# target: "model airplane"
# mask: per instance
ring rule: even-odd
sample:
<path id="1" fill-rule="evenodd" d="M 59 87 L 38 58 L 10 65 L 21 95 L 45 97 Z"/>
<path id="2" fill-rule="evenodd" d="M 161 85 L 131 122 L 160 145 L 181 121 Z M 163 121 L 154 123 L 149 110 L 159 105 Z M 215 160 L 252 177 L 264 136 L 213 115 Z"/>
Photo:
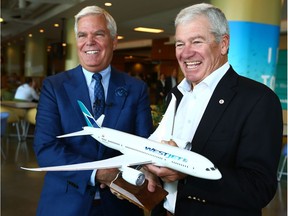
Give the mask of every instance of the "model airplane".
<path id="1" fill-rule="evenodd" d="M 184 142 L 173 138 L 173 128 L 176 103 L 176 99 L 174 94 L 160 124 L 152 135 L 148 139 L 109 128 L 101 127 L 104 118 L 104 114 L 96 121 L 82 102 L 78 100 L 78 103 L 83 113 L 88 126 L 83 127 L 83 130 L 57 137 L 60 138 L 83 135 L 90 135 L 99 142 L 110 148 L 120 151 L 123 155 L 117 156 L 109 159 L 91 162 L 69 165 L 33 168 L 28 168 L 20 167 L 23 169 L 33 171 L 64 171 L 87 170 L 99 169 L 118 168 L 122 171 L 122 177 L 128 182 L 134 185 L 142 185 L 145 180 L 145 176 L 142 172 L 130 167 L 132 166 L 149 164 L 153 164 L 158 166 L 165 167 L 193 176 L 206 179 L 215 180 L 220 179 L 222 176 L 219 170 L 214 165 L 212 162 L 203 156 L 189 150 L 161 143 L 162 140 L 170 140 L 171 138 L 177 143 Z M 185 142 L 184 145 L 189 144 L 189 142 Z"/>

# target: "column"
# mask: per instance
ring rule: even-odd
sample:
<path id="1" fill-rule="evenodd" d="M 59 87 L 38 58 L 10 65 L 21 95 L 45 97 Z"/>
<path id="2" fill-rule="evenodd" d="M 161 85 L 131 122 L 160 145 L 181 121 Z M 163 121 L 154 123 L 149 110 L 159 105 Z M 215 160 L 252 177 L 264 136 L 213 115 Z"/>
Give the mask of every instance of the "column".
<path id="1" fill-rule="evenodd" d="M 31 37 L 27 36 L 26 38 L 25 57 L 25 76 L 42 77 L 46 76 L 47 68 L 47 57 L 46 44 L 46 40 L 42 34 L 37 34 L 39 35 L 34 35 Z"/>
<path id="2" fill-rule="evenodd" d="M 229 61 L 235 70 L 240 74 L 265 84 L 274 90 L 275 86 L 275 77 L 279 43 L 280 29 L 281 0 L 231 0 L 211 0 L 212 4 L 220 8 L 225 14 L 229 22 L 230 32 L 230 38 Z"/>
<path id="3" fill-rule="evenodd" d="M 15 74 L 16 74 L 19 76 L 21 76 L 23 72 L 23 68 L 21 64 L 21 62 L 24 63 L 21 60 L 21 52 L 23 47 L 20 46 L 15 44 L 11 44 L 11 45 L 6 47 L 5 60 L 6 58 L 5 72 L 6 70 L 8 75 Z"/>
<path id="4" fill-rule="evenodd" d="M 72 19 L 68 19 L 66 23 L 66 37 L 67 49 L 66 47 L 67 52 L 65 60 L 65 69 L 67 70 L 76 67 L 79 63 L 77 51 L 76 40 L 76 38 L 74 30 L 74 18 L 70 18 Z"/>

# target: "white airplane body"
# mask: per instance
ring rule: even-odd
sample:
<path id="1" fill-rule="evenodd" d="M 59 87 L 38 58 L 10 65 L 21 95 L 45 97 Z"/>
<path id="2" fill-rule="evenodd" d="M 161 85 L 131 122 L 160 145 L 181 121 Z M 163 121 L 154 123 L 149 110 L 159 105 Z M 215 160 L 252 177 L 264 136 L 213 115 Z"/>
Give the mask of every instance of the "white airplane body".
<path id="1" fill-rule="evenodd" d="M 89 126 L 85 126 L 82 131 L 72 133 L 60 136 L 57 138 L 62 138 L 83 135 L 90 135 L 95 139 L 107 147 L 120 151 L 123 155 L 118 156 L 104 160 L 77 164 L 35 168 L 20 168 L 32 171 L 65 171 L 86 170 L 118 168 L 122 171 L 123 178 L 130 183 L 136 185 L 141 185 L 146 178 L 142 172 L 129 167 L 131 166 L 153 164 L 158 166 L 165 167 L 193 176 L 206 179 L 215 180 L 220 179 L 222 176 L 220 172 L 211 161 L 201 155 L 191 151 L 177 147 L 161 143 L 162 140 L 169 140 L 172 138 L 176 143 L 184 141 L 173 139 L 173 123 L 175 111 L 176 98 L 173 96 L 168 108 L 160 124 L 156 130 L 148 139 L 120 131 L 114 129 L 102 127 L 92 127 L 96 124 L 101 126 L 104 116 L 100 117 L 96 122 L 82 102 L 78 101 L 81 109 Z"/>

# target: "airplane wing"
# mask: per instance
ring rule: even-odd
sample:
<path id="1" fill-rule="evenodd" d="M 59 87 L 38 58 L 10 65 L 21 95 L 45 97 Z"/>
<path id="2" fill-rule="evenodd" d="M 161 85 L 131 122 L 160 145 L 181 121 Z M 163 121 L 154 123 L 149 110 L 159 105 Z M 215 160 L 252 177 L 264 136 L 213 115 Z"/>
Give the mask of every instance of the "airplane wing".
<path id="1" fill-rule="evenodd" d="M 166 111 L 159 125 L 153 134 L 152 133 L 148 139 L 155 141 L 160 142 L 163 140 L 169 140 L 172 138 L 174 125 L 174 121 L 176 109 L 176 98 L 173 93 L 172 96 L 172 98 Z"/>
<path id="2" fill-rule="evenodd" d="M 58 136 L 56 137 L 58 138 L 62 138 L 76 136 L 89 135 L 93 135 L 92 131 L 80 130 L 82 131 L 79 131 L 71 133 Z"/>
<path id="3" fill-rule="evenodd" d="M 119 168 L 128 166 L 132 166 L 145 164 L 152 163 L 152 161 L 150 160 L 125 155 L 122 155 L 103 160 L 91 162 L 81 163 L 69 165 L 57 166 L 46 167 L 32 168 L 21 167 L 21 169 L 32 171 L 74 171 L 89 170 L 100 169 Z"/>

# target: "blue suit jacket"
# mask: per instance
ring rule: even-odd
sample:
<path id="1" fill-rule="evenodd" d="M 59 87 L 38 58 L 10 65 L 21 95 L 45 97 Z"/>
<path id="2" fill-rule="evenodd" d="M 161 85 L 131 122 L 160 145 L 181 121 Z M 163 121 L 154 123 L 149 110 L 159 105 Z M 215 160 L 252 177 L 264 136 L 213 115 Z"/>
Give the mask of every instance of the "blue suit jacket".
<path id="1" fill-rule="evenodd" d="M 82 101 L 92 114 L 92 109 L 87 86 L 85 78 L 82 71 L 82 67 L 79 66 L 71 70 L 49 77 L 44 80 L 37 111 L 34 147 L 39 166 L 50 166 L 79 163 L 93 161 L 111 157 L 121 154 L 119 152 L 108 148 L 99 143 L 90 136 L 81 136 L 62 139 L 56 139 L 56 136 L 80 130 L 86 125 L 84 117 L 78 105 L 77 100 Z M 109 84 L 103 126 L 123 131 L 145 137 L 148 137 L 152 131 L 152 121 L 147 87 L 145 83 L 126 74 L 119 72 L 112 68 Z M 67 216 L 83 216 L 88 215 L 95 193 L 95 187 L 90 187 L 89 184 L 92 171 L 73 171 L 68 172 L 48 172 L 45 177 L 44 185 L 36 215 L 58 216 L 56 215 Z M 129 215 L 133 216 L 138 215 L 142 215 L 142 210 L 125 200 L 120 200 L 112 194 L 108 188 L 100 191 L 102 203 L 107 211 L 107 215 Z"/>

